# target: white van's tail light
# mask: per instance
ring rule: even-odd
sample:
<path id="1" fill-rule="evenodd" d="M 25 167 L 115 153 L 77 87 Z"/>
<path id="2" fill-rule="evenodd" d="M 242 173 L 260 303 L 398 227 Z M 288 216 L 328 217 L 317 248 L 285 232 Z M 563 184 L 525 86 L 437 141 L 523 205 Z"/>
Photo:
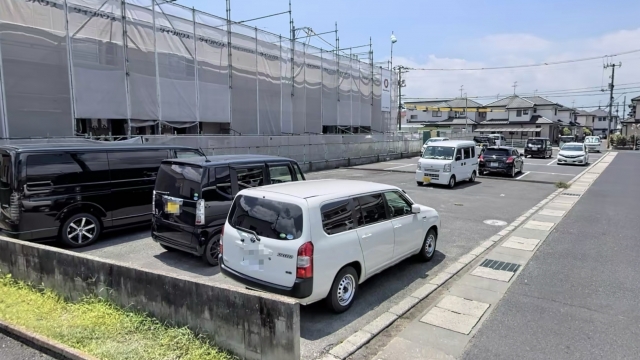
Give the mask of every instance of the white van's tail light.
<path id="1" fill-rule="evenodd" d="M 222 255 L 223 253 L 223 241 L 224 231 L 225 225 L 223 225 L 221 230 L 219 242 L 219 254 Z"/>
<path id="2" fill-rule="evenodd" d="M 297 259 L 297 263 L 296 278 L 309 278 L 313 277 L 313 256 L 314 248 L 312 242 L 305 242 L 298 250 Z"/>
<path id="3" fill-rule="evenodd" d="M 204 199 L 201 199 L 197 201 L 196 206 L 196 216 L 195 225 L 203 225 L 205 222 L 205 204 Z"/>

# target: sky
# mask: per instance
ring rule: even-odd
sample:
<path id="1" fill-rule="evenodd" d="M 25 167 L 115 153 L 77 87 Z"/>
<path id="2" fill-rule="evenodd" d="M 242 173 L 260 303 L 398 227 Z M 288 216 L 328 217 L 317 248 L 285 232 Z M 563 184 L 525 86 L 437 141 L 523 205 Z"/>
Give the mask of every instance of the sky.
<path id="1" fill-rule="evenodd" d="M 411 70 L 404 75 L 407 85 L 403 90 L 407 101 L 423 98 L 445 98 L 460 97 L 460 87 L 464 86 L 463 93 L 483 104 L 514 93 L 513 84 L 517 81 L 516 93 L 523 95 L 536 93 L 566 106 L 595 107 L 608 105 L 608 94 L 598 90 L 607 88 L 612 69 L 603 69 L 604 62 L 622 63 L 622 67 L 615 69 L 615 101 L 620 103 L 620 113 L 625 95 L 627 100 L 640 95 L 640 52 L 608 58 L 602 56 L 640 49 L 640 0 L 611 0 L 607 2 L 591 0 L 541 0 L 537 1 L 507 0 L 464 1 L 396 0 L 291 0 L 294 23 L 297 28 L 308 26 L 318 33 L 334 30 L 337 21 L 341 48 L 368 44 L 371 37 L 375 61 L 389 61 L 391 54 L 390 34 L 394 33 L 398 40 L 393 46 L 393 64 L 417 68 L 472 68 L 531 64 L 591 57 L 599 57 L 595 60 L 553 66 L 477 71 L 425 71 Z M 289 10 L 287 0 L 231 0 L 231 17 L 235 22 Z M 289 16 L 287 14 L 246 23 L 276 34 L 289 35 Z M 225 0 L 178 0 L 180 4 L 225 17 Z M 322 35 L 328 44 L 315 37 L 310 44 L 327 49 L 335 44 L 335 34 Z"/>

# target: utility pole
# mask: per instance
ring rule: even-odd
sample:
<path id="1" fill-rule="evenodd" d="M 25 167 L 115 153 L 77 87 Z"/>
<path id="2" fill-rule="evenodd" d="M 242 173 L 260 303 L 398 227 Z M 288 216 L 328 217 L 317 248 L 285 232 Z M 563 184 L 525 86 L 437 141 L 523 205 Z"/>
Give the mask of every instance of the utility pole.
<path id="1" fill-rule="evenodd" d="M 622 120 L 625 120 L 626 118 L 626 95 L 624 96 L 623 107 L 623 113 Z"/>
<path id="2" fill-rule="evenodd" d="M 401 122 L 402 102 L 402 87 L 405 87 L 406 85 L 404 80 L 402 80 L 402 74 L 408 72 L 407 68 L 401 65 L 400 65 L 396 67 L 398 70 L 398 112 L 397 116 L 398 126 L 398 130 L 401 131 Z"/>
<path id="3" fill-rule="evenodd" d="M 604 68 L 612 68 L 611 82 L 609 84 L 610 96 L 609 105 L 608 120 L 607 143 L 607 148 L 610 149 L 610 140 L 611 130 L 612 112 L 613 102 L 614 100 L 613 95 L 615 75 L 615 67 L 621 67 L 621 62 L 618 64 L 608 64 L 604 65 Z"/>

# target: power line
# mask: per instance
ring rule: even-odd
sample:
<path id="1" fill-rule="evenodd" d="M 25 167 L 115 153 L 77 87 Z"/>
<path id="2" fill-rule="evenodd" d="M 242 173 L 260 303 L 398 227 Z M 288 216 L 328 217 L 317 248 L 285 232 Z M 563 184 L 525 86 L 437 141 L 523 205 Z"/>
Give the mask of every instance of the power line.
<path id="1" fill-rule="evenodd" d="M 476 68 L 417 68 L 407 67 L 408 70 L 421 71 L 470 71 L 493 70 L 505 69 L 524 68 L 548 66 L 572 63 L 595 60 L 612 57 L 620 56 L 640 52 L 640 49 L 607 55 L 591 57 L 576 59 L 560 61 L 539 63 L 535 64 L 518 65 L 506 66 L 488 67 Z"/>

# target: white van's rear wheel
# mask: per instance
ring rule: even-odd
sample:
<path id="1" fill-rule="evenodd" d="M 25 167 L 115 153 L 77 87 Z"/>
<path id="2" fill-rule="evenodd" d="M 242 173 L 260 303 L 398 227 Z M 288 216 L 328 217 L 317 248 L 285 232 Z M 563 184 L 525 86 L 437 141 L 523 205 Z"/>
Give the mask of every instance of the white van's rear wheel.
<path id="1" fill-rule="evenodd" d="M 336 313 L 341 313 L 349 309 L 353 303 L 358 287 L 358 275 L 354 268 L 349 266 L 342 268 L 335 278 L 330 291 L 326 299 L 328 307 Z"/>

